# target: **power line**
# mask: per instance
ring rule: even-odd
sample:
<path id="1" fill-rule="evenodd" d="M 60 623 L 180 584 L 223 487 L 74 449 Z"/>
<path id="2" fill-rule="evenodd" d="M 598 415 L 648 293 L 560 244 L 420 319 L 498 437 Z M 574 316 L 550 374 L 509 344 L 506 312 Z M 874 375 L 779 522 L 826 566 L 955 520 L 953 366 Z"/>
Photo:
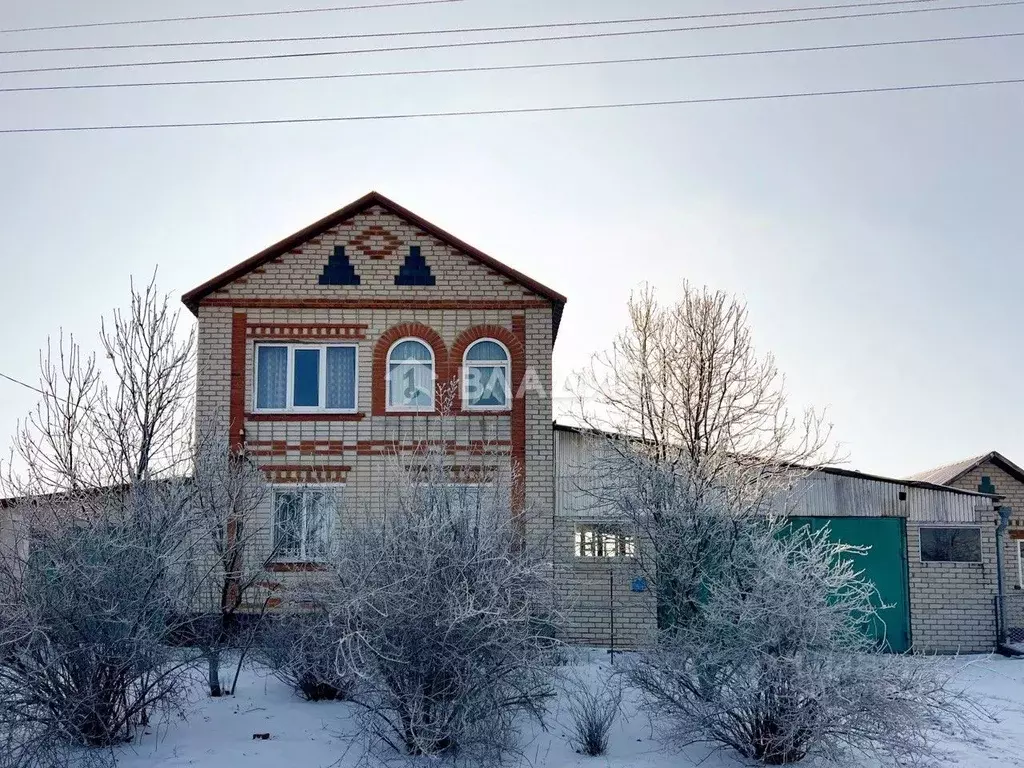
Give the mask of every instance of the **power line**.
<path id="1" fill-rule="evenodd" d="M 999 33 L 856 43 L 816 46 L 731 51 L 657 56 L 498 65 L 344 73 L 321 75 L 310 75 L 194 80 L 29 86 L 0 88 L 0 93 L 146 87 L 265 83 L 440 74 L 507 71 L 640 63 L 653 63 L 674 61 L 831 51 L 1012 38 L 1024 37 L 1024 32 Z"/>
<path id="2" fill-rule="evenodd" d="M 152 24 L 176 22 L 214 20 L 308 14 L 354 10 L 364 10 L 455 3 L 463 0 L 402 0 L 395 2 L 342 6 L 323 8 L 293 9 L 259 12 L 171 17 L 152 19 L 119 20 L 17 28 L 0 29 L 0 34 L 63 30 L 115 26 Z"/>
<path id="3" fill-rule="evenodd" d="M 593 26 L 668 22 L 677 21 L 819 11 L 826 11 L 885 6 L 919 5 L 935 3 L 939 0 L 883 0 L 879 2 L 864 2 L 839 5 L 824 5 L 777 9 L 664 16 L 640 18 L 629 18 L 474 27 L 324 35 L 263 38 L 183 41 L 98 45 L 26 48 L 3 50 L 0 54 L 14 54 L 142 49 L 224 45 L 335 41 L 339 40 L 495 32 L 510 32 L 542 29 L 575 28 Z"/>
<path id="4" fill-rule="evenodd" d="M 929 12 L 954 11 L 1024 5 L 1024 0 L 1003 0 L 993 2 L 935 8 L 915 8 L 855 14 L 778 19 L 659 29 L 632 30 L 588 33 L 577 35 L 558 35 L 502 40 L 470 41 L 331 51 L 308 52 L 150 61 L 26 68 L 22 69 L 0 70 L 0 75 L 108 69 L 183 64 L 200 64 L 263 60 L 309 58 L 355 54 L 443 49 L 571 40 L 606 38 L 732 28 L 755 27 L 821 21 L 870 18 Z"/>
<path id="5" fill-rule="evenodd" d="M 433 118 L 551 113 L 691 105 L 785 100 L 820 97 L 923 91 L 1017 84 L 1024 84 L 1024 78 L 875 87 L 855 89 L 828 90 L 767 94 L 594 104 L 585 104 L 539 107 L 505 108 L 364 115 L 198 122 L 136 124 L 120 124 L 0 129 L 0 134 L 57 133 L 215 127 L 260 126 L 325 123 L 382 121 Z"/>

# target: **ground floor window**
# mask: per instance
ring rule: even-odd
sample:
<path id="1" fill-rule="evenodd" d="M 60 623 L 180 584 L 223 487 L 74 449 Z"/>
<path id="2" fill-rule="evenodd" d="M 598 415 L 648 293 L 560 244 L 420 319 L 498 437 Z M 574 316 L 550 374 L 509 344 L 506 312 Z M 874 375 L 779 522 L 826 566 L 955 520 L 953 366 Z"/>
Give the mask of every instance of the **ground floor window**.
<path id="1" fill-rule="evenodd" d="M 585 558 L 635 557 L 636 552 L 635 537 L 627 533 L 618 525 L 583 523 L 575 525 L 574 539 L 575 556 Z"/>
<path id="2" fill-rule="evenodd" d="M 1016 539 L 1017 551 L 1018 579 L 1018 584 L 1021 589 L 1024 589 L 1024 539 Z"/>
<path id="3" fill-rule="evenodd" d="M 920 556 L 922 562 L 959 562 L 978 563 L 982 562 L 981 551 L 981 529 L 977 527 L 960 527 L 945 526 L 941 527 L 920 527 Z"/>
<path id="4" fill-rule="evenodd" d="M 330 553 L 334 521 L 342 500 L 343 486 L 326 487 L 276 488 L 273 494 L 274 515 L 273 540 L 275 559 L 283 561 L 312 562 L 324 561 Z"/>

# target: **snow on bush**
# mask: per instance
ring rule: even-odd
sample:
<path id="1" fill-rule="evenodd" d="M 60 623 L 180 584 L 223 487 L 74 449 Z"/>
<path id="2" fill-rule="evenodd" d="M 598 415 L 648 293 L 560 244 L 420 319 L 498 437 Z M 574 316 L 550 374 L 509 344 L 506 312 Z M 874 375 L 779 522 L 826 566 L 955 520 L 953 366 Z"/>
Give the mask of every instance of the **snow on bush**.
<path id="1" fill-rule="evenodd" d="M 949 687 L 934 660 L 905 658 L 881 652 L 868 630 L 875 615 L 872 584 L 860 577 L 855 560 L 862 550 L 831 541 L 827 529 L 812 532 L 808 526 L 761 520 L 739 524 L 729 546 L 728 563 L 705 581 L 705 593 L 690 620 L 661 632 L 655 648 L 640 655 L 627 676 L 646 695 L 649 708 L 666 726 L 666 734 L 677 743 L 708 742 L 732 748 L 744 756 L 772 766 L 796 762 L 810 756 L 845 765 L 869 755 L 901 764 L 930 754 L 934 729 L 964 727 L 971 703 Z"/>
<path id="2" fill-rule="evenodd" d="M 620 712 L 623 698 L 622 680 L 618 677 L 603 677 L 599 683 L 580 675 L 567 677 L 564 693 L 567 709 L 572 722 L 572 740 L 574 748 L 580 753 L 590 756 L 604 755 L 608 747 L 610 730 Z"/>
<path id="3" fill-rule="evenodd" d="M 192 656 L 165 644 L 180 614 L 185 533 L 180 505 L 180 483 L 141 484 L 126 490 L 88 494 L 89 515 L 38 526 L 26 560 L 4 559 L 0 613 L 0 738 L 6 737 L 35 759 L 70 746 L 107 747 L 127 742 L 158 712 L 174 709 L 181 703 Z"/>
<path id="4" fill-rule="evenodd" d="M 519 518 L 511 512 L 507 456 L 504 471 L 484 469 L 474 485 L 454 476 L 443 455 L 417 455 L 415 468 L 395 468 L 400 480 L 390 483 L 383 516 L 373 516 L 345 533 L 328 581 L 316 582 L 314 603 L 325 606 L 339 634 L 339 663 L 359 676 L 355 701 L 362 706 L 366 730 L 407 755 L 457 755 L 461 758 L 496 760 L 515 748 L 518 718 L 523 715 L 539 718 L 553 693 L 548 662 L 553 645 L 552 566 L 541 547 L 524 540 Z"/>
<path id="5" fill-rule="evenodd" d="M 354 675 L 338 663 L 339 634 L 322 611 L 277 616 L 268 621 L 261 635 L 260 656 L 277 678 L 290 687 L 296 694 L 309 701 L 342 700 L 350 698 L 356 680 Z"/>

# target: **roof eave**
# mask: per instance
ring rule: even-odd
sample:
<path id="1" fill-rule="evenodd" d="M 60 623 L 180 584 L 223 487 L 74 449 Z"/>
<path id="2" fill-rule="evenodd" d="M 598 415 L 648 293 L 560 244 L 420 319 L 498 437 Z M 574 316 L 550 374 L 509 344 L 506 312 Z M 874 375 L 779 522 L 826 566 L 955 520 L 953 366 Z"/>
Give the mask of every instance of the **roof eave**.
<path id="1" fill-rule="evenodd" d="M 371 207 L 377 205 L 406 220 L 457 250 L 463 251 L 488 267 L 549 300 L 553 303 L 553 338 L 557 336 L 562 310 L 567 300 L 565 296 L 501 262 L 377 192 L 372 191 L 357 200 L 278 242 L 182 295 L 182 301 L 193 314 L 198 316 L 199 306 L 205 297 L 258 267 Z"/>

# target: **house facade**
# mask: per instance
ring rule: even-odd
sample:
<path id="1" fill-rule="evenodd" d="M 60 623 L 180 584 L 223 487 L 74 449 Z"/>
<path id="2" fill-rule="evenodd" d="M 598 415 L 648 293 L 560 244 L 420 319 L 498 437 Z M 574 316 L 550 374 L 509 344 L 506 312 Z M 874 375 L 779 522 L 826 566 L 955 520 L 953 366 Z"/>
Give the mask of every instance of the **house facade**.
<path id="1" fill-rule="evenodd" d="M 226 434 L 260 463 L 274 487 L 263 513 L 272 540 L 265 547 L 284 586 L 292 572 L 315 569 L 326 542 L 359 516 L 381 506 L 396 456 L 429 446 L 444 453 L 457 480 L 469 487 L 502 466 L 514 468 L 511 507 L 530 539 L 543 540 L 551 536 L 554 476 L 550 361 L 565 297 L 493 259 L 381 195 L 371 193 L 183 295 L 183 302 L 198 318 L 197 428 Z"/>
<path id="2" fill-rule="evenodd" d="M 999 505 L 1010 508 L 1007 530 L 1002 537 L 1002 585 L 1000 601 L 1005 634 L 1010 642 L 1024 643 L 1024 469 L 996 450 L 985 454 L 975 456 L 918 473 L 912 477 L 966 490 L 994 494 L 999 497 Z"/>

